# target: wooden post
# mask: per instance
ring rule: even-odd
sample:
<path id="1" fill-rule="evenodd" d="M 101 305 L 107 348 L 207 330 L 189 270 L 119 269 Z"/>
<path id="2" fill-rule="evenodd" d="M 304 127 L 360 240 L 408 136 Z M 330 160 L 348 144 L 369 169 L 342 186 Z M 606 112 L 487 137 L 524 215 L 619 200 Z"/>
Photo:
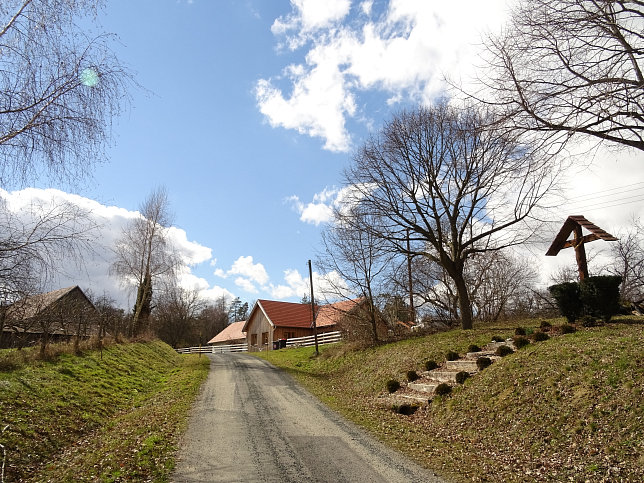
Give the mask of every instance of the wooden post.
<path id="1" fill-rule="evenodd" d="M 585 279 L 589 277 L 587 263 L 587 259 L 584 244 L 582 231 L 582 227 L 578 224 L 574 229 L 574 246 L 579 276 L 580 281 Z"/>
<path id="2" fill-rule="evenodd" d="M 318 344 L 317 329 L 316 324 L 315 303 L 313 285 L 312 271 L 311 260 L 308 260 L 308 264 L 310 280 L 311 303 L 312 319 L 313 329 L 314 333 L 315 349 L 315 355 L 319 354 Z"/>

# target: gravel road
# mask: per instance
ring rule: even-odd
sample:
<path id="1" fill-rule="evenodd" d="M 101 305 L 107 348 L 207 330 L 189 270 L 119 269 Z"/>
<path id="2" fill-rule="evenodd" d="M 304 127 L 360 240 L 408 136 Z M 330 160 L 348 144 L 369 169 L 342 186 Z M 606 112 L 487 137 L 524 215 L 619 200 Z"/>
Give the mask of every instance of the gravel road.
<path id="1" fill-rule="evenodd" d="M 176 482 L 438 482 L 442 480 L 372 438 L 362 430 L 327 408 L 296 384 L 292 378 L 265 361 L 245 354 L 209 354 L 211 361 L 211 372 L 193 410 L 172 480 Z"/>

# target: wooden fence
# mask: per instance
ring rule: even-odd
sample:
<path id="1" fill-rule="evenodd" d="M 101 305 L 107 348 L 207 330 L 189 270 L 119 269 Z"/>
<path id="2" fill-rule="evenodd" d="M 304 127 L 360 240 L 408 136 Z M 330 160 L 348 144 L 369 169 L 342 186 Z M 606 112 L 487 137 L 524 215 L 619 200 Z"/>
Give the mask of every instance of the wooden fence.
<path id="1" fill-rule="evenodd" d="M 196 353 L 220 353 L 243 352 L 247 352 L 248 350 L 247 344 L 243 344 L 225 345 L 219 345 L 183 348 L 176 349 L 177 352 L 181 354 Z"/>
<path id="2" fill-rule="evenodd" d="M 243 352 L 247 352 L 248 348 L 247 344 L 236 344 L 232 345 L 207 346 L 183 348 L 176 349 L 177 352 L 181 354 L 196 353 L 220 353 Z M 286 340 L 286 347 L 306 347 L 315 345 L 314 336 L 304 336 L 306 337 L 291 338 Z M 321 345 L 338 342 L 342 339 L 340 331 L 318 334 L 318 344 Z"/>
<path id="3" fill-rule="evenodd" d="M 304 347 L 311 346 L 315 345 L 314 336 L 304 336 L 306 337 L 293 338 L 287 339 L 286 346 L 289 347 Z M 338 342 L 342 339 L 340 330 L 338 331 L 319 334 L 318 337 L 318 344 L 321 345 Z"/>

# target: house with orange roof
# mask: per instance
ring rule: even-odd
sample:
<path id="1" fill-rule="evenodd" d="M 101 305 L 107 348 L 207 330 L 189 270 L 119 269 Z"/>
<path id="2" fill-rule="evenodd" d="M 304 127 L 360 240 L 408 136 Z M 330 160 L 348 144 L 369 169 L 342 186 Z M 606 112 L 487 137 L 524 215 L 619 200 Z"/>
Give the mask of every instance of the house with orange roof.
<path id="1" fill-rule="evenodd" d="M 314 335 L 312 310 L 310 304 L 293 303 L 258 299 L 242 329 L 246 334 L 249 351 L 267 350 L 273 348 L 273 343 L 281 339 L 289 339 Z M 316 317 L 316 325 L 318 334 L 340 330 L 345 332 L 348 327 L 356 326 L 358 320 L 364 320 L 360 315 L 363 304 L 361 299 L 347 300 L 321 306 L 315 305 Z M 383 331 L 386 335 L 386 325 Z"/>
<path id="2" fill-rule="evenodd" d="M 220 345 L 230 345 L 246 343 L 246 334 L 243 330 L 246 321 L 238 321 L 230 324 L 209 341 L 208 344 L 217 346 Z"/>

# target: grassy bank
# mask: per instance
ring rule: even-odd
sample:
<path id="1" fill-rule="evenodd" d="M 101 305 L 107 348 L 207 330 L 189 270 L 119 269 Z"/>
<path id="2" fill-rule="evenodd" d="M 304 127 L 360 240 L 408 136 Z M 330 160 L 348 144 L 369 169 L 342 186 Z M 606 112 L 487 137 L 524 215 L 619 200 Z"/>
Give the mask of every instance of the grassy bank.
<path id="1" fill-rule="evenodd" d="M 603 327 L 591 328 L 532 344 L 501 360 L 469 380 L 449 397 L 439 398 L 410 416 L 396 414 L 378 401 L 388 379 L 404 380 L 407 370 L 422 370 L 425 360 L 443 361 L 448 350 L 465 352 L 469 344 L 485 345 L 493 335 L 512 336 L 513 327 L 465 331 L 457 330 L 356 351 L 342 345 L 324 349 L 318 358 L 312 358 L 312 349 L 294 349 L 262 353 L 262 357 L 287 370 L 330 406 L 420 463 L 455 481 L 524 481 L 528 480 L 577 481 L 644 481 L 644 326 L 631 323 L 615 323 Z"/>
<path id="2" fill-rule="evenodd" d="M 6 364 L 0 375 L 0 419 L 3 429 L 0 439 L 6 450 L 6 481 L 82 481 L 147 480 L 164 481 L 174 466 L 173 459 L 179 436 L 186 423 L 187 412 L 208 372 L 208 358 L 195 356 L 179 356 L 168 345 L 158 342 L 113 345 L 101 351 L 89 351 L 82 355 L 60 354 L 51 361 L 34 361 L 16 365 Z"/>

